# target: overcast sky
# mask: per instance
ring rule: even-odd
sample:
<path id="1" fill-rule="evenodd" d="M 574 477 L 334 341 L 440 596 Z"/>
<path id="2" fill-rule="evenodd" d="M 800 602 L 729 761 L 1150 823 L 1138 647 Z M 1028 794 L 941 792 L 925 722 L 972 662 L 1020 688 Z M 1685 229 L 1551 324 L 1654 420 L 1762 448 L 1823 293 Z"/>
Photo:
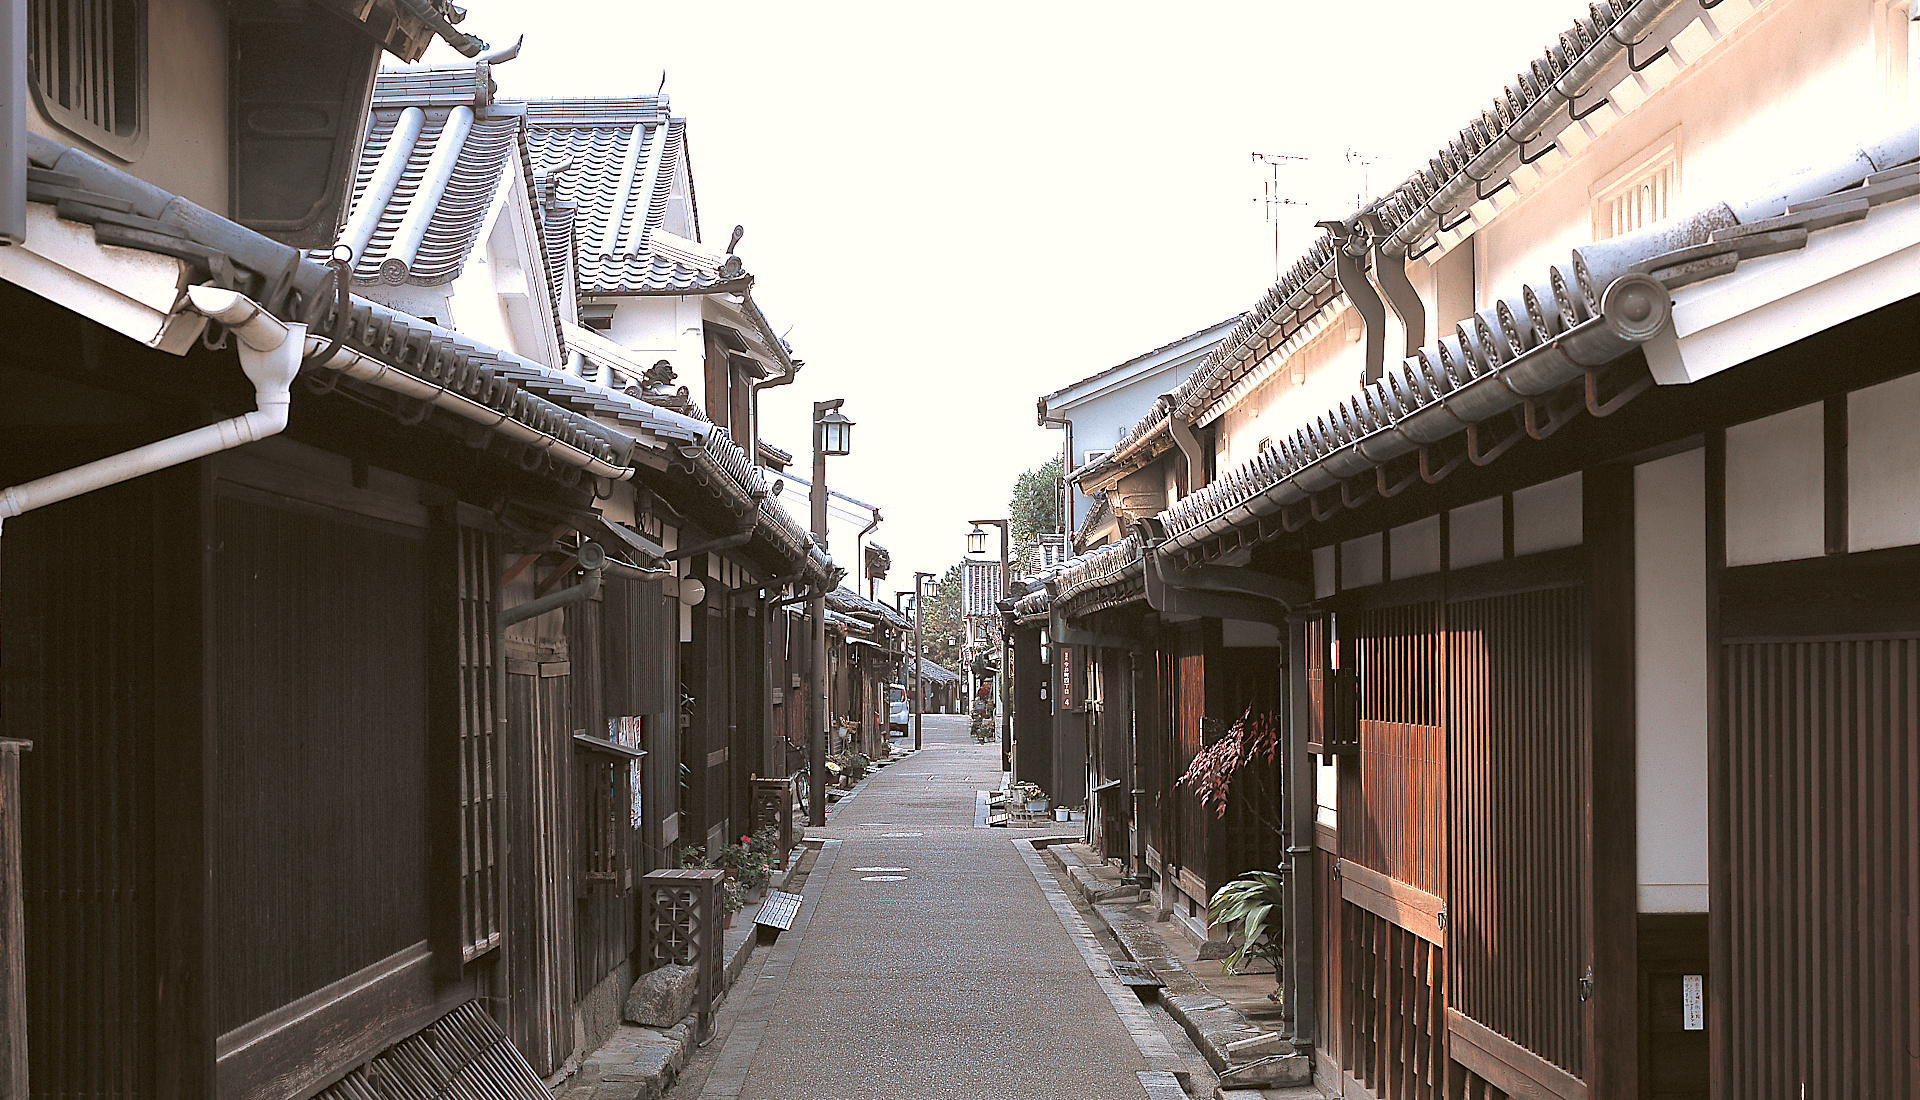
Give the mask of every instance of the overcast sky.
<path id="1" fill-rule="evenodd" d="M 595 0 L 463 0 L 471 14 L 461 28 L 500 46 L 527 35 L 521 57 L 494 70 L 504 96 L 652 94 L 664 76 L 675 114 L 685 118 L 703 238 L 723 245 L 735 223 L 747 229 L 739 253 L 757 279 L 754 296 L 807 365 L 793 385 L 765 392 L 765 438 L 807 462 L 809 402 L 843 396 L 855 427 L 852 456 L 828 460 L 830 486 L 881 506 L 885 521 L 874 537 L 894 553 L 888 587 L 910 587 L 912 570 L 942 571 L 964 552 L 965 519 L 1003 515 L 1016 474 L 1059 453 L 1062 433 L 1035 426 L 1035 398 L 1250 307 L 1274 279 L 1273 237 L 1259 201 L 1270 171 L 1252 152 L 1310 157 L 1282 167 L 1282 194 L 1311 205 L 1282 207 L 1282 267 L 1311 241 L 1313 220 L 1348 214 L 1364 181 L 1348 150 L 1375 159 L 1364 171 L 1370 192 L 1388 190 L 1452 136 L 1587 6 L 1582 0 L 1474 0 L 1470 2 L 1048 3 L 938 5 Z M 459 60 L 438 45 L 426 61 Z"/>

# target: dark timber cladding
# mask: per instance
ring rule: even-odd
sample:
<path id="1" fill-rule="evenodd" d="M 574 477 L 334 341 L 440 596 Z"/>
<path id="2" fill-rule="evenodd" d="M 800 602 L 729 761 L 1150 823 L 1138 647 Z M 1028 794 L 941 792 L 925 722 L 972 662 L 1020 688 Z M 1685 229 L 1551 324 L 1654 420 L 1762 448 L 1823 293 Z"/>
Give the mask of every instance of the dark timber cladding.
<path id="1" fill-rule="evenodd" d="M 1920 554 L 1908 548 L 1725 570 L 1721 583 L 1721 736 L 1716 770 L 1724 784 L 1728 915 L 1715 937 L 1713 964 L 1726 975 L 1725 1039 L 1715 1061 L 1729 1096 L 1793 1094 L 1807 1081 L 1814 1096 L 1910 1096 L 1920 1047 L 1920 578 Z"/>
<path id="2" fill-rule="evenodd" d="M 224 493 L 215 500 L 213 536 L 216 723 L 214 920 L 223 958 L 215 988 L 216 1026 L 223 1033 L 428 938 L 423 533 L 369 518 L 278 508 Z"/>

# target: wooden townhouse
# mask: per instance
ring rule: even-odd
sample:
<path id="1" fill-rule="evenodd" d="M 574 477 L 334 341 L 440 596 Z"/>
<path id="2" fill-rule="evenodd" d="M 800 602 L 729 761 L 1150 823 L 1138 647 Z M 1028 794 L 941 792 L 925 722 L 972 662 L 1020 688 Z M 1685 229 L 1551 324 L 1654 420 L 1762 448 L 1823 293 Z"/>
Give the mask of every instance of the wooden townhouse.
<path id="1" fill-rule="evenodd" d="M 522 111 L 494 101 L 487 69 L 511 56 L 458 32 L 444 3 L 215 4 L 125 4 L 127 36 L 78 34 L 80 5 L 35 5 L 29 71 L 7 77 L 33 90 L 0 266 L 9 333 L 0 349 L 0 547 L 0 720 L 11 850 L 0 1009 L 8 1096 L 348 1097 L 420 1057 L 491 1095 L 546 1096 L 541 1078 L 606 1035 L 637 964 L 636 880 L 688 837 L 729 836 L 752 811 L 727 757 L 764 758 L 765 621 L 787 591 L 832 586 L 839 572 L 768 500 L 767 482 L 721 424 L 650 401 L 569 347 L 567 283 L 548 261 L 564 237 L 546 220 Z M 412 60 L 435 33 L 477 56 L 473 65 L 375 77 L 381 48 Z M 62 33 L 99 63 L 67 70 L 36 52 Z M 137 92 L 107 111 L 99 97 L 109 74 Z M 322 253 L 346 228 L 351 256 Z"/>
<path id="2" fill-rule="evenodd" d="M 1913 42 L 1905 9 L 1806 0 L 1640 3 L 1595 4 L 1420 173 L 1327 231 L 1189 379 L 1080 479 L 1083 487 L 1166 486 L 1166 506 L 1130 516 L 1130 536 L 1073 561 L 1015 608 L 1061 654 L 1077 642 L 1072 672 L 1111 698 L 1125 685 L 1142 796 L 1135 826 L 1164 910 L 1193 912 L 1224 874 L 1279 864 L 1289 884 L 1285 997 L 1322 1087 L 1348 1097 L 1905 1096 L 1914 1092 L 1920 1004 L 1920 770 L 1920 618 L 1912 595 L 1920 457 L 1909 427 L 1920 406 L 1920 149 L 1908 80 Z M 1225 820 L 1197 820 L 1178 772 L 1249 707 L 1282 725 L 1283 763 L 1242 778 Z M 1256 862 L 1232 833 L 1272 793 L 1287 846 Z M 1119 748 L 1093 732 L 1090 758 Z M 1101 674 L 1124 652 L 1128 677 Z"/>

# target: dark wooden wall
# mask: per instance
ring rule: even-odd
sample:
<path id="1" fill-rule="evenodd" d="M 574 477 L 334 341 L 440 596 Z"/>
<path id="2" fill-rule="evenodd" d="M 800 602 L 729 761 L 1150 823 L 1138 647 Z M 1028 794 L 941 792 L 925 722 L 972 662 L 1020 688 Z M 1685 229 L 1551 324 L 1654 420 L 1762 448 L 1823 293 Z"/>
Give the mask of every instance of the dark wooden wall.
<path id="1" fill-rule="evenodd" d="M 1053 722 L 1051 699 L 1042 699 L 1042 691 L 1049 683 L 1048 666 L 1042 663 L 1038 627 L 1015 628 L 1012 637 L 1012 701 L 1015 747 L 1015 780 L 1035 783 L 1050 794 L 1054 786 Z"/>
<path id="2" fill-rule="evenodd" d="M 1730 933 L 1715 962 L 1727 973 L 1725 1095 L 1803 1095 L 1810 1098 L 1914 1095 L 1920 1045 L 1920 829 L 1920 631 L 1906 636 L 1731 640 L 1723 655 Z"/>
<path id="3" fill-rule="evenodd" d="M 277 507 L 224 494 L 214 503 L 213 574 L 215 794 L 214 924 L 223 957 L 216 985 L 216 1026 L 225 1032 L 428 937 L 427 791 L 423 532 L 367 518 Z"/>
<path id="4" fill-rule="evenodd" d="M 0 737 L 33 741 L 34 749 L 20 757 L 28 1063 L 33 1096 L 147 1096 L 155 1084 L 158 961 L 154 933 L 158 840 L 188 845 L 187 836 L 159 827 L 155 807 L 157 760 L 182 751 L 197 765 L 197 745 L 156 744 L 162 731 L 156 717 L 159 627 L 155 586 L 175 577 L 193 587 L 198 577 L 190 562 L 159 570 L 150 533 L 156 514 L 153 485 L 134 483 L 109 489 L 9 520 L 5 532 L 5 580 L 0 599 Z M 75 544 L 74 531 L 112 530 L 123 534 L 95 548 Z M 166 501 L 198 521 L 194 500 Z M 177 638 L 195 655 L 190 637 Z"/>

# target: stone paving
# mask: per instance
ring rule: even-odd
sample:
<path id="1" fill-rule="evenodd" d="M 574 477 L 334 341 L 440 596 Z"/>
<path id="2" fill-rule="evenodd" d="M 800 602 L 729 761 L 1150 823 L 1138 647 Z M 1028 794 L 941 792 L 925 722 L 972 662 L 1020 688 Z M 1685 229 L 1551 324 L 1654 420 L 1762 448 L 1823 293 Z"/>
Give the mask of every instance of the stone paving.
<path id="1" fill-rule="evenodd" d="M 976 791 L 999 786 L 998 748 L 973 744 L 961 716 L 927 716 L 924 750 L 877 773 L 857 796 L 840 804 L 828 828 L 807 830 L 810 837 L 839 840 L 823 879 L 809 878 L 810 922 L 777 975 L 778 949 L 733 992 L 740 1014 L 704 1082 L 702 1100 L 933 1100 L 1143 1100 L 1150 1094 L 1141 1074 L 1153 1068 L 1013 841 L 1045 831 L 975 828 Z M 765 1000 L 758 1013 L 744 999 Z"/>

